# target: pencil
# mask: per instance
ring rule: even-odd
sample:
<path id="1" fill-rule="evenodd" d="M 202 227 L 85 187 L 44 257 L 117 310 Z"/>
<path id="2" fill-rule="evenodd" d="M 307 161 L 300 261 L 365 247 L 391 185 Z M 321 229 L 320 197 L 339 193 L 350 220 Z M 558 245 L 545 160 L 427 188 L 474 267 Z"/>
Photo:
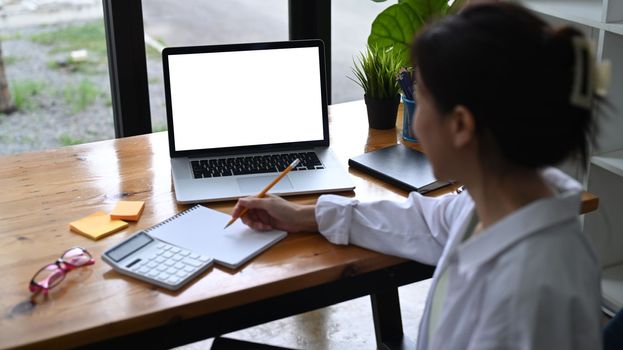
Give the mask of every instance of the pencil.
<path id="1" fill-rule="evenodd" d="M 270 189 L 278 182 L 290 171 L 294 168 L 300 163 L 300 159 L 296 159 L 285 169 L 270 183 L 256 196 L 259 198 L 263 198 Z M 224 228 L 225 229 L 228 227 L 239 218 L 244 216 L 248 212 L 248 208 L 244 208 L 241 213 L 237 216 L 233 216 L 229 222 L 228 222 Z"/>

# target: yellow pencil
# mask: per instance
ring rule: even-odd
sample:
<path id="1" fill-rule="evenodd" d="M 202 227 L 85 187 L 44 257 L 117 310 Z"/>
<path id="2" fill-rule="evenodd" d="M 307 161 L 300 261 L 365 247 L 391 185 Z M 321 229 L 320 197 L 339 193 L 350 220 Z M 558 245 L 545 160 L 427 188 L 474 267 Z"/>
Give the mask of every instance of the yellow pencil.
<path id="1" fill-rule="evenodd" d="M 278 182 L 290 171 L 294 168 L 300 163 L 300 159 L 296 159 L 285 169 L 270 183 L 256 196 L 259 198 L 263 198 L 270 189 Z M 225 229 L 228 227 L 239 218 L 244 216 L 248 212 L 248 208 L 244 208 L 241 213 L 237 216 L 232 217 L 230 221 L 226 225 L 224 228 Z"/>

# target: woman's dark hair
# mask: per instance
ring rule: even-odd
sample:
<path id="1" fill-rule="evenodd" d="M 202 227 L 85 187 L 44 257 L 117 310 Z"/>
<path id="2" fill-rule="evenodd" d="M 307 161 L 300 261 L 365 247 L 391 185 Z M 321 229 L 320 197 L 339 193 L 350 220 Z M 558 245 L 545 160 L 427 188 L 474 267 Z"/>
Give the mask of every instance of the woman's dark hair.
<path id="1" fill-rule="evenodd" d="M 507 162 L 516 166 L 535 168 L 559 163 L 571 155 L 578 155 L 585 165 L 589 144 L 592 140 L 594 125 L 590 106 L 580 107 L 571 102 L 576 66 L 574 39 L 583 37 L 580 32 L 570 27 L 555 30 L 524 8 L 510 3 L 496 3 L 470 6 L 456 15 L 447 17 L 427 28 L 416 37 L 412 50 L 413 62 L 432 97 L 436 107 L 444 115 L 460 104 L 466 107 L 474 114 L 477 133 L 481 139 L 487 140 L 500 150 L 501 154 Z M 580 75 L 584 86 L 588 86 L 589 75 Z M 592 69 L 587 56 L 583 70 Z"/>

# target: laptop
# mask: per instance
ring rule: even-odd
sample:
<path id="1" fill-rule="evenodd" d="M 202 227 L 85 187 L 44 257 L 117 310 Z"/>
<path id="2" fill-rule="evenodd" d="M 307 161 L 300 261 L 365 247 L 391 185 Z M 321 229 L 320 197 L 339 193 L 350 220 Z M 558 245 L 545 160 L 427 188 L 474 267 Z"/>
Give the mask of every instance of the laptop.
<path id="1" fill-rule="evenodd" d="M 193 203 L 230 200 L 257 194 L 296 158 L 302 162 L 283 179 L 273 187 L 270 194 L 285 195 L 347 191 L 355 188 L 347 171 L 339 162 L 329 148 L 328 112 L 325 79 L 324 45 L 320 40 L 295 41 L 164 48 L 163 62 L 169 145 L 173 182 L 177 203 Z"/>

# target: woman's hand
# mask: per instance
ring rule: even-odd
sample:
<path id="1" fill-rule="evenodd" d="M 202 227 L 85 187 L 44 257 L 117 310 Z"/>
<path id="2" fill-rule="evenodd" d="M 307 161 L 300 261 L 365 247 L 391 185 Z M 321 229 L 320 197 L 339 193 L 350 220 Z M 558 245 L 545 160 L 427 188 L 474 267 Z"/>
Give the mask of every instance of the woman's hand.
<path id="1" fill-rule="evenodd" d="M 240 198 L 234 209 L 233 215 L 236 216 L 240 214 L 244 208 L 248 208 L 248 211 L 241 219 L 245 224 L 254 229 L 261 231 L 276 229 L 291 232 L 316 232 L 318 228 L 315 216 L 315 205 L 306 205 L 291 203 L 279 197 L 270 195 L 264 198 L 252 197 Z"/>

